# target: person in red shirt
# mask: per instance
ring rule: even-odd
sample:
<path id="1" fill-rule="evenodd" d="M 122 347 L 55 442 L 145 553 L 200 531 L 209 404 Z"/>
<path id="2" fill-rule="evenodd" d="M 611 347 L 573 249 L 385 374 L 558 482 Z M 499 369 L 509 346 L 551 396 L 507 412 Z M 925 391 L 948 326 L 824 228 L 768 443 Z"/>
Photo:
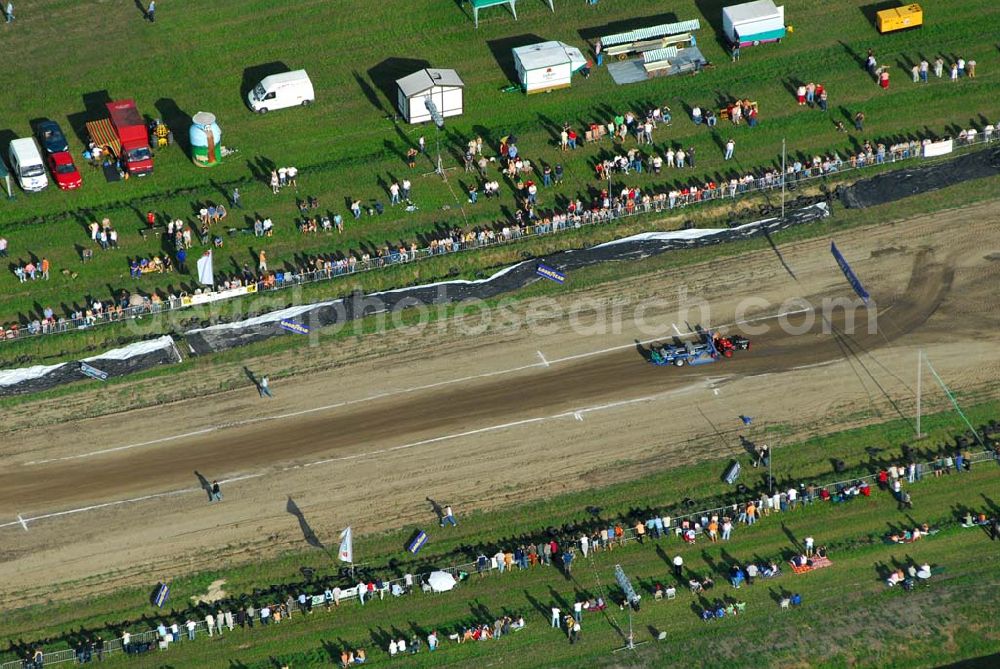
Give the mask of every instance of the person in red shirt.
<path id="1" fill-rule="evenodd" d="M 151 228 L 156 225 L 156 214 L 152 211 L 148 211 L 146 217 L 147 227 Z"/>

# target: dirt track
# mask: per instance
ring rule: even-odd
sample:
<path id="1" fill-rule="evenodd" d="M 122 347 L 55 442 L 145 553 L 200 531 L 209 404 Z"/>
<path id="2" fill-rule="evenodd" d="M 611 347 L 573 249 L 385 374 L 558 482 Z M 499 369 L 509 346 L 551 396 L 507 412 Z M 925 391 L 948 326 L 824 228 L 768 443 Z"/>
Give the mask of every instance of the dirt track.
<path id="1" fill-rule="evenodd" d="M 77 581 L 78 588 L 93 589 L 179 570 L 171 561 L 198 552 L 218 566 L 220 557 L 204 550 L 208 543 L 239 560 L 301 540 L 296 519 L 284 510 L 290 495 L 317 528 L 334 528 L 350 521 L 361 532 L 427 518 L 420 501 L 431 492 L 465 509 L 595 484 L 591 473 L 623 461 L 680 462 L 739 449 L 715 438 L 691 454 L 681 445 L 705 436 L 743 412 L 804 430 L 822 430 L 863 408 L 893 416 L 891 402 L 911 397 L 915 349 L 923 348 L 953 388 L 975 388 L 995 380 L 1000 363 L 997 329 L 999 263 L 989 257 L 1000 249 L 997 203 L 836 237 L 836 241 L 877 300 L 878 331 L 866 333 L 867 317 L 859 312 L 853 334 L 844 334 L 844 310 L 834 310 L 827 333 L 820 317 L 802 334 L 783 333 L 774 319 L 743 325 L 769 327 L 763 335 L 750 331 L 754 350 L 706 367 L 671 369 L 649 366 L 630 342 L 649 337 L 627 316 L 615 332 L 592 310 L 632 312 L 634 305 L 655 295 L 661 299 L 643 312 L 647 324 L 730 323 L 740 312 L 751 318 L 802 307 L 782 303 L 789 298 L 851 297 L 828 252 L 828 239 L 806 242 L 738 258 L 608 286 L 561 300 L 588 299 L 588 306 L 574 318 L 541 319 L 548 331 L 492 329 L 475 338 L 456 331 L 425 333 L 420 349 L 402 346 L 413 334 L 389 333 L 375 340 L 376 360 L 274 384 L 275 401 L 262 402 L 251 389 L 149 410 L 16 433 L 0 449 L 0 523 L 109 502 L 175 491 L 179 494 L 39 520 L 26 533 L 17 526 L 1 527 L 0 599 L 13 603 L 54 582 Z M 711 317 L 685 318 L 676 287 L 683 284 L 691 295 L 710 295 Z M 194 471 L 210 479 L 241 479 L 226 485 L 227 503 L 207 507 Z M 753 296 L 768 301 L 746 309 L 739 300 Z M 801 326 L 808 313 L 787 317 L 790 328 Z M 624 467 L 600 480 L 628 477 Z M 538 305 L 521 304 L 520 314 Z"/>

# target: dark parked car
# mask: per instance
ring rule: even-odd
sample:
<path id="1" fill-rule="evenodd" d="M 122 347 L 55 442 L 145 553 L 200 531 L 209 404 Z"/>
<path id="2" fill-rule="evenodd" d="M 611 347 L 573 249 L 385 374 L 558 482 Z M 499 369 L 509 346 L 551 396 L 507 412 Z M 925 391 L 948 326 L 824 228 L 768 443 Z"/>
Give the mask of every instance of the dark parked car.
<path id="1" fill-rule="evenodd" d="M 56 121 L 47 120 L 38 123 L 36 129 L 38 140 L 47 154 L 52 154 L 69 151 L 68 143 L 63 132 Z"/>

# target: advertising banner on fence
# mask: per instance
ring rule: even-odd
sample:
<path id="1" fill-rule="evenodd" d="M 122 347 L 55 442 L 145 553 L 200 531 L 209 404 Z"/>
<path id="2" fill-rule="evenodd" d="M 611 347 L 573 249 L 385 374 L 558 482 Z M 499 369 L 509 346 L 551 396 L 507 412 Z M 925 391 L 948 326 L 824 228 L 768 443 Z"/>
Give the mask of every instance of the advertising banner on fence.
<path id="1" fill-rule="evenodd" d="M 209 303 L 241 296 L 243 295 L 256 293 L 256 284 L 252 283 L 249 285 L 227 290 L 206 292 L 199 294 L 181 296 L 181 302 L 182 306 L 191 306 Z"/>
<path id="2" fill-rule="evenodd" d="M 923 157 L 927 158 L 945 155 L 953 151 L 953 140 L 951 139 L 930 143 L 923 145 Z"/>

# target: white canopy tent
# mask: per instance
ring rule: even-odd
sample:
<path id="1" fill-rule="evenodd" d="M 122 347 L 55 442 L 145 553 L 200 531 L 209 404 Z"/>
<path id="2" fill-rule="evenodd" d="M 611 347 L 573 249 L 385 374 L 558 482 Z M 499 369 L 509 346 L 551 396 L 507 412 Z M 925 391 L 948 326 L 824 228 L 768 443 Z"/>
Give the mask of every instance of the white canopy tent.
<path id="1" fill-rule="evenodd" d="M 451 590 L 456 586 L 457 582 L 453 575 L 444 571 L 434 571 L 428 577 L 428 584 L 433 592 L 446 592 Z"/>
<path id="2" fill-rule="evenodd" d="M 463 114 L 463 93 L 464 83 L 454 69 L 444 69 L 426 68 L 397 80 L 397 105 L 402 116 L 411 124 L 430 121 L 431 117 L 424 100 L 430 96 L 443 118 Z"/>
<path id="3" fill-rule="evenodd" d="M 517 20 L 516 5 L 516 0 L 470 0 L 472 8 L 475 28 L 478 28 L 479 10 L 500 5 L 508 5 L 511 12 L 515 20 Z M 554 0 L 543 0 L 550 8 L 554 13 Z"/>

